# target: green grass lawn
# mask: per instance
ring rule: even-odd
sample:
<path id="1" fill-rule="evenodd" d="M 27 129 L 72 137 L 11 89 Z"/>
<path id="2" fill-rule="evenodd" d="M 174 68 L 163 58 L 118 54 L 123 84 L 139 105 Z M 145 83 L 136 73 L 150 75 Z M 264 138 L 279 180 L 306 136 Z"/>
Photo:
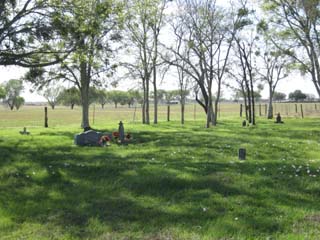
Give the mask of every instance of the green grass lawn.
<path id="1" fill-rule="evenodd" d="M 204 129 L 204 121 L 188 121 L 184 127 L 177 122 L 161 122 L 157 125 L 146 126 L 125 122 L 125 129 L 130 131 L 133 136 L 132 142 L 127 146 L 112 145 L 106 148 L 90 147 L 76 147 L 73 143 L 73 136 L 80 131 L 79 124 L 57 125 L 47 129 L 40 127 L 28 128 L 32 135 L 24 136 L 18 134 L 24 124 L 8 127 L 2 122 L 0 130 L 0 239 L 202 239 L 318 239 L 320 232 L 320 119 L 285 119 L 285 124 L 277 125 L 270 121 L 259 119 L 256 127 L 241 128 L 241 119 L 235 118 L 222 119 L 216 128 Z M 117 129 L 117 120 L 105 123 L 99 122 L 94 127 L 101 130 L 110 132 Z M 237 160 L 237 152 L 240 147 L 247 148 L 247 161 Z"/>

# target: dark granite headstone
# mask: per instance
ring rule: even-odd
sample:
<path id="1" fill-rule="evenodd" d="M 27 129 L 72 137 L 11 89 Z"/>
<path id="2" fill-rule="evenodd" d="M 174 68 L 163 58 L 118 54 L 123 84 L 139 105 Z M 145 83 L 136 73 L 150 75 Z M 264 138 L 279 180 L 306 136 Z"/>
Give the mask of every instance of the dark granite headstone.
<path id="1" fill-rule="evenodd" d="M 104 134 L 100 132 L 92 131 L 94 130 L 91 130 L 75 135 L 74 139 L 74 143 L 77 145 L 82 146 L 101 146 L 100 140 L 101 138 Z"/>
<path id="2" fill-rule="evenodd" d="M 239 160 L 245 160 L 246 158 L 246 149 L 242 148 L 240 148 L 239 151 L 238 156 Z"/>

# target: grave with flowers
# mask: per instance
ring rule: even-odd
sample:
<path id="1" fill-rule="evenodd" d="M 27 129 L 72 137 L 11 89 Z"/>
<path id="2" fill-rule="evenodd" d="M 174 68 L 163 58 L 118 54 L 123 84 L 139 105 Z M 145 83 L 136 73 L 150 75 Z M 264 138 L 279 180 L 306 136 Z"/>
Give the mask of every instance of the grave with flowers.
<path id="1" fill-rule="evenodd" d="M 124 144 L 128 143 L 131 139 L 132 138 L 130 133 L 125 134 L 123 124 L 120 120 L 119 127 L 119 131 L 111 132 L 113 133 L 103 133 L 98 131 L 90 130 L 75 135 L 74 138 L 74 143 L 79 146 L 109 146 L 111 142 L 117 143 L 120 144 Z"/>

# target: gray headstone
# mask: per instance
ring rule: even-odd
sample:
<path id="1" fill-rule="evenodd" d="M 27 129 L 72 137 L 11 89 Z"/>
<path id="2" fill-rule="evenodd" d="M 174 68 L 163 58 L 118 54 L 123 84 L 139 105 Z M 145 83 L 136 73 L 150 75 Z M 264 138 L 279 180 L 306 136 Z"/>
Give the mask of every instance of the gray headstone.
<path id="1" fill-rule="evenodd" d="M 238 156 L 239 160 L 245 160 L 246 158 L 246 149 L 242 148 L 240 148 L 239 151 Z"/>
<path id="2" fill-rule="evenodd" d="M 100 146 L 100 144 L 99 142 L 101 138 L 103 135 L 103 133 L 94 131 L 92 130 L 91 130 L 75 135 L 74 139 L 74 143 L 77 145 L 82 146 Z"/>

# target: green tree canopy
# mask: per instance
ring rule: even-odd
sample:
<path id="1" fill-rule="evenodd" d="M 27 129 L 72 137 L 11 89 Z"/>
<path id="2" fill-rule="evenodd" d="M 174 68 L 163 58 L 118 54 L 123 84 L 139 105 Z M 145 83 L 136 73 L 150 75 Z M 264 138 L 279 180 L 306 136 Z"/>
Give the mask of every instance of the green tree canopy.
<path id="1" fill-rule="evenodd" d="M 72 88 L 64 89 L 61 91 L 58 97 L 58 102 L 64 105 L 69 106 L 73 109 L 75 105 L 79 105 L 81 104 L 80 93 L 78 89 L 79 88 L 73 87 Z"/>
<path id="2" fill-rule="evenodd" d="M 6 94 L 5 101 L 8 105 L 11 110 L 14 108 L 17 101 L 20 101 L 18 97 L 19 97 L 22 90 L 24 89 L 22 80 L 21 80 L 12 79 L 7 82 L 6 82 L 4 86 Z"/>
<path id="3" fill-rule="evenodd" d="M 295 90 L 295 91 L 289 94 L 289 99 L 296 101 L 298 101 L 305 100 L 307 97 L 307 95 L 300 90 Z"/>

